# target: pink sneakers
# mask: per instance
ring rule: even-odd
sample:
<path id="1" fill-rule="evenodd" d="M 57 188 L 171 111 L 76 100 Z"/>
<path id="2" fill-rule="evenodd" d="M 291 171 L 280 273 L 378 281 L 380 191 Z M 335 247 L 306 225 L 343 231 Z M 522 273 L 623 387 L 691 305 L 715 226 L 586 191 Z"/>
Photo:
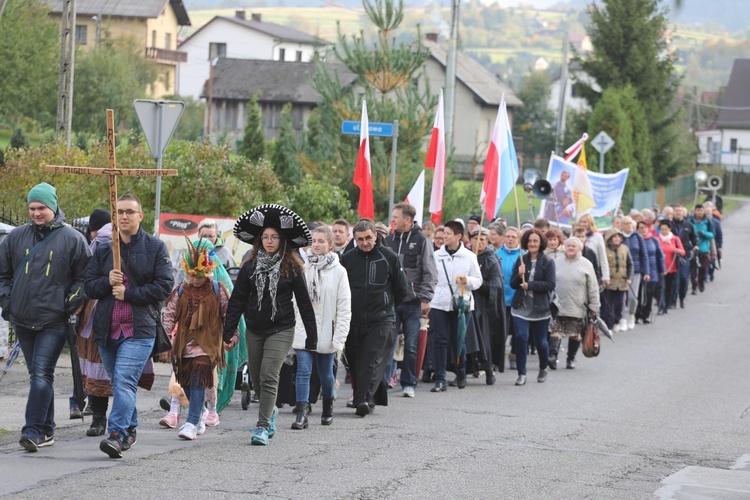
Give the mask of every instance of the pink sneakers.
<path id="1" fill-rule="evenodd" d="M 160 425 L 166 428 L 176 428 L 180 421 L 180 416 L 176 413 L 168 412 L 159 422 Z"/>
<path id="2" fill-rule="evenodd" d="M 205 419 L 205 425 L 208 426 L 218 426 L 220 422 L 219 416 L 217 412 L 209 410 L 207 415 Z"/>

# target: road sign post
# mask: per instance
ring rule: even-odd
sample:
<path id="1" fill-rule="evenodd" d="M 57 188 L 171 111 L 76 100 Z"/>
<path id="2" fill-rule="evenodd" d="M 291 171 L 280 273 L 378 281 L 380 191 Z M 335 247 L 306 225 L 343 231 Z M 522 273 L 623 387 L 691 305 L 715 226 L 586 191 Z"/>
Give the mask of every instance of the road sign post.
<path id="1" fill-rule="evenodd" d="M 592 146 L 598 151 L 600 155 L 599 168 L 600 173 L 604 173 L 604 156 L 606 152 L 614 146 L 615 142 L 605 131 L 601 131 L 592 141 Z"/>
<path id="2" fill-rule="evenodd" d="M 157 170 L 161 170 L 163 154 L 174 133 L 178 122 L 184 110 L 184 103 L 179 101 L 166 101 L 144 100 L 139 99 L 134 101 L 134 106 L 152 154 L 157 164 Z M 158 236 L 159 232 L 161 188 L 161 175 L 156 180 L 155 226 L 154 235 Z"/>

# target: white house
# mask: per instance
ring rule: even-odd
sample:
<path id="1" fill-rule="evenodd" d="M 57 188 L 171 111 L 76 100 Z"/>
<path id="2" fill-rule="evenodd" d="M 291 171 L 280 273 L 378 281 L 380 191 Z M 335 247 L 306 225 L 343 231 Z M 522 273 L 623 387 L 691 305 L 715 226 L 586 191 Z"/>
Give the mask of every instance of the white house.
<path id="1" fill-rule="evenodd" d="M 594 79 L 582 71 L 577 63 L 571 62 L 568 69 L 568 77 L 565 82 L 561 77 L 561 70 L 557 70 L 551 79 L 551 92 L 548 107 L 557 113 L 560 105 L 560 93 L 564 87 L 565 93 L 565 109 L 579 112 L 591 109 L 588 102 L 578 94 L 577 90 L 576 81 L 581 81 L 593 86 L 594 90 L 600 90 Z"/>
<path id="2" fill-rule="evenodd" d="M 180 44 L 179 50 L 188 54 L 187 62 L 180 66 L 178 94 L 199 98 L 204 85 L 210 74 L 210 62 L 217 58 L 310 62 L 316 49 L 329 43 L 301 31 L 277 24 L 262 21 L 260 14 L 252 14 L 249 20 L 245 18 L 245 11 L 236 11 L 235 17 L 216 16 L 192 34 Z"/>
<path id="3" fill-rule="evenodd" d="M 735 59 L 719 116 L 716 122 L 715 129 L 697 132 L 700 153 L 698 159 L 698 164 L 721 164 L 726 170 L 734 170 L 747 171 L 750 164 L 750 59 Z"/>
<path id="4" fill-rule="evenodd" d="M 460 177 L 470 178 L 474 172 L 480 177 L 501 99 L 504 93 L 511 122 L 513 118 L 513 111 L 523 104 L 511 89 L 470 56 L 458 49 L 456 65 L 456 81 L 453 136 L 454 157 L 456 165 L 454 170 Z M 422 45 L 430 52 L 426 65 L 426 76 L 429 81 L 430 91 L 436 94 L 440 88 L 445 88 L 448 44 L 439 42 L 436 34 L 428 33 Z M 419 79 L 420 88 L 424 88 L 425 82 Z"/>

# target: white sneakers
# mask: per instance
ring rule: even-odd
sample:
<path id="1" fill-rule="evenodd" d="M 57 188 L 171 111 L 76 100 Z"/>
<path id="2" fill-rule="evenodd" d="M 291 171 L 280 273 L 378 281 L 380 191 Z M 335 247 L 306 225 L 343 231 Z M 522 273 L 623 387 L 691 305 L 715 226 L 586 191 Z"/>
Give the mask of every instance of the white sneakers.
<path id="1" fill-rule="evenodd" d="M 414 398 L 415 396 L 415 391 L 414 387 L 408 386 L 407 386 L 403 388 L 403 397 Z"/>
<path id="2" fill-rule="evenodd" d="M 198 428 L 193 424 L 189 423 L 185 423 L 180 427 L 178 435 L 180 438 L 188 440 L 195 440 L 198 434 Z"/>
<path id="3" fill-rule="evenodd" d="M 204 408 L 202 412 L 200 417 L 199 422 L 196 427 L 196 429 L 197 435 L 201 435 L 205 432 L 206 428 L 206 418 L 208 414 L 208 409 Z"/>
<path id="4" fill-rule="evenodd" d="M 208 413 L 205 420 L 205 425 L 214 427 L 219 425 L 220 421 L 218 413 L 215 411 L 208 410 Z"/>
<path id="5" fill-rule="evenodd" d="M 623 332 L 628 330 L 628 323 L 627 319 L 624 318 L 620 320 L 619 325 L 619 331 L 622 332 Z"/>
<path id="6" fill-rule="evenodd" d="M 629 315 L 628 320 L 628 329 L 633 330 L 635 327 L 635 315 Z"/>

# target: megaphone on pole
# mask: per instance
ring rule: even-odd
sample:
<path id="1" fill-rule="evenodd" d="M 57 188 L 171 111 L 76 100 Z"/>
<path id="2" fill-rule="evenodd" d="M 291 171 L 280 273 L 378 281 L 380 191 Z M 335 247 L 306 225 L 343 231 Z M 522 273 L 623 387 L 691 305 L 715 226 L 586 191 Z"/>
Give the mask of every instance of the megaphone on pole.
<path id="1" fill-rule="evenodd" d="M 721 177 L 716 175 L 711 175 L 706 182 L 708 190 L 717 191 L 721 189 L 723 185 L 723 181 Z"/>
<path id="2" fill-rule="evenodd" d="M 525 169 L 523 176 L 523 187 L 525 192 L 530 196 L 532 195 L 538 199 L 543 200 L 548 199 L 552 191 L 552 186 L 550 182 L 542 178 L 540 171 L 536 169 Z"/>

